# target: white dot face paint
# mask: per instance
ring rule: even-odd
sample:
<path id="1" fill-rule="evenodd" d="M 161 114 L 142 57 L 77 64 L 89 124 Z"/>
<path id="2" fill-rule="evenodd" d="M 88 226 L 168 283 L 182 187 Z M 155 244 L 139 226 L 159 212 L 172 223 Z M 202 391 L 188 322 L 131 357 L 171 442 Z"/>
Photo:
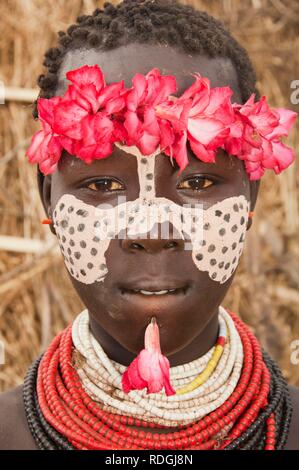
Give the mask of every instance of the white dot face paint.
<path id="1" fill-rule="evenodd" d="M 67 268 L 72 276 L 79 281 L 86 284 L 103 281 L 108 272 L 106 262 L 105 254 L 109 246 L 111 239 L 129 237 L 154 238 L 158 235 L 153 232 L 153 227 L 159 223 L 168 222 L 167 227 L 172 224 L 180 238 L 187 239 L 191 248 L 193 262 L 199 270 L 204 271 L 216 282 L 223 283 L 232 275 L 236 268 L 243 249 L 249 210 L 249 203 L 243 195 L 227 198 L 205 209 L 179 205 L 168 199 L 155 196 L 154 175 L 155 156 L 161 152 L 158 150 L 150 156 L 143 156 L 136 147 L 118 146 L 137 158 L 137 168 L 140 187 L 139 197 L 135 200 L 122 202 L 114 207 L 95 207 L 82 201 L 70 194 L 63 195 L 57 203 L 54 210 L 53 221 L 60 246 Z M 168 232 L 163 233 L 163 238 L 168 238 Z"/>
<path id="2" fill-rule="evenodd" d="M 211 279 L 223 283 L 233 274 L 237 267 L 239 259 L 242 254 L 250 205 L 244 195 L 227 198 L 213 205 L 204 211 L 203 230 L 204 231 L 202 241 L 193 243 L 192 258 L 198 269 L 203 271 L 207 271 Z"/>

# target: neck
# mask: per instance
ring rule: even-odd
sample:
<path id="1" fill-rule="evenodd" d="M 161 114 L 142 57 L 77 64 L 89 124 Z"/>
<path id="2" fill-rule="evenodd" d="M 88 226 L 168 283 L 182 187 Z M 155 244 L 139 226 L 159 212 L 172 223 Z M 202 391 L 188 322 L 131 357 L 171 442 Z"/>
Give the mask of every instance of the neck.
<path id="1" fill-rule="evenodd" d="M 204 355 L 206 353 L 215 345 L 218 335 L 219 326 L 218 313 L 218 306 L 204 329 L 195 338 L 190 344 L 183 349 L 167 357 L 170 363 L 170 367 L 176 366 L 193 361 Z M 105 331 L 89 314 L 89 319 L 91 331 L 96 340 L 98 341 L 105 352 L 110 359 L 123 365 L 128 366 L 132 362 L 136 355 L 126 349 L 122 346 Z"/>

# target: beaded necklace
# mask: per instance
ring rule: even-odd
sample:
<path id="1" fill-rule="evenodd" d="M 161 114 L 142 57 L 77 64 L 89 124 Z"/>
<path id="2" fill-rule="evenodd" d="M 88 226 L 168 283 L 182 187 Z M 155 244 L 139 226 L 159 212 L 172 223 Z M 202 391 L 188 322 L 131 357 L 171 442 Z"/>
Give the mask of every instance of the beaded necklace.
<path id="1" fill-rule="evenodd" d="M 88 312 L 83 312 L 68 327 L 55 337 L 45 352 L 32 364 L 25 378 L 23 393 L 27 422 L 39 449 L 88 449 L 92 450 L 143 449 L 187 449 L 227 449 L 264 449 L 268 450 L 283 449 L 287 439 L 292 411 L 288 387 L 278 367 L 262 348 L 250 330 L 235 314 L 220 307 L 219 312 L 220 336 L 224 335 L 223 350 L 217 359 L 214 355 L 217 345 L 202 357 L 188 364 L 171 368 L 170 375 L 175 388 L 184 389 L 184 393 L 168 396 L 158 393 L 146 397 L 143 389 L 124 394 L 121 389 L 119 380 L 124 367 L 109 359 L 88 330 Z M 202 377 L 195 389 L 187 388 L 197 377 Z M 204 373 L 213 357 L 214 363 Z M 160 433 L 152 431 L 158 428 Z"/>
<path id="2" fill-rule="evenodd" d="M 128 394 L 123 392 L 121 386 L 121 375 L 126 368 L 120 364 L 114 363 L 107 356 L 97 341 L 93 338 L 89 329 L 89 320 L 87 311 L 82 312 L 73 323 L 72 332 L 72 338 L 77 352 L 81 353 L 81 366 L 75 368 L 86 391 L 92 399 L 101 403 L 104 410 L 150 421 L 174 428 L 179 424 L 188 424 L 196 421 L 220 406 L 233 391 L 239 379 L 243 362 L 243 350 L 239 335 L 231 319 L 224 309 L 219 314 L 220 329 L 217 344 L 220 339 L 225 340 L 228 329 L 230 337 L 224 348 L 221 346 L 222 355 L 216 361 L 215 357 L 218 352 L 217 345 L 206 355 L 201 358 L 201 364 L 195 361 L 170 369 L 170 377 L 177 394 L 168 398 L 163 392 L 147 395 L 145 390 L 132 391 Z M 199 385 L 194 388 L 194 383 Z M 180 383 L 184 387 L 179 387 Z"/>

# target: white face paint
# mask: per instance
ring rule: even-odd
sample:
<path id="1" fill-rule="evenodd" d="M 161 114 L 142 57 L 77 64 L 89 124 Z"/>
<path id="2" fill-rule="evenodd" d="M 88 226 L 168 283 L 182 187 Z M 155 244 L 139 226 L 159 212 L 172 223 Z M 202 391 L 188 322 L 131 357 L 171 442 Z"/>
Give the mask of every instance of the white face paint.
<path id="1" fill-rule="evenodd" d="M 107 268 L 105 254 L 112 238 L 137 237 L 142 238 L 157 237 L 153 231 L 154 224 L 168 222 L 167 227 L 171 224 L 178 233 L 180 238 L 187 238 L 191 245 L 193 261 L 198 269 L 207 272 L 211 279 L 217 282 L 224 283 L 232 275 L 236 268 L 243 249 L 249 210 L 249 202 L 243 195 L 226 198 L 204 210 L 188 206 L 181 206 L 166 198 L 156 197 L 154 184 L 155 178 L 154 174 L 155 156 L 159 154 L 160 150 L 149 156 L 143 156 L 136 147 L 128 147 L 117 144 L 121 149 L 136 157 L 140 189 L 139 196 L 136 200 L 122 202 L 114 207 L 95 207 L 80 200 L 69 194 L 63 195 L 59 200 L 54 210 L 53 220 L 55 229 L 66 265 L 71 275 L 77 280 L 86 284 L 103 281 L 107 273 Z"/>

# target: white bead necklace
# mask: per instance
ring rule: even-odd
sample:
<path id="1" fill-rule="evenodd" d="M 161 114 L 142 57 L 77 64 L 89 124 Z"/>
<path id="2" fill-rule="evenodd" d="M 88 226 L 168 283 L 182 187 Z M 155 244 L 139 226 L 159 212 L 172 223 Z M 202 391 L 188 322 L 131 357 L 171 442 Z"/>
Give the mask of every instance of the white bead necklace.
<path id="1" fill-rule="evenodd" d="M 88 310 L 84 310 L 74 321 L 72 327 L 72 337 L 75 348 L 74 359 L 78 354 L 81 359 L 75 367 L 86 393 L 106 411 L 137 418 L 169 426 L 176 426 L 180 424 L 189 424 L 201 418 L 222 405 L 233 392 L 239 380 L 243 363 L 243 348 L 240 338 L 233 321 L 228 313 L 223 307 L 219 307 L 219 315 L 220 333 L 227 327 L 227 340 L 221 357 L 214 371 L 206 382 L 191 392 L 180 395 L 167 396 L 162 392 L 147 395 L 146 390 L 134 390 L 127 394 L 122 391 L 121 380 L 122 373 L 126 370 L 125 366 L 109 359 L 103 349 L 90 332 Z M 170 378 L 172 385 L 176 389 L 190 382 L 204 370 L 213 353 L 215 346 L 203 356 L 191 362 L 170 368 Z"/>
<path id="2" fill-rule="evenodd" d="M 93 336 L 89 327 L 89 316 L 87 310 L 83 311 L 74 321 L 72 327 L 72 337 L 75 348 L 74 358 L 78 357 L 82 360 L 75 361 L 75 367 L 86 393 L 106 411 L 137 418 L 173 427 L 179 424 L 189 424 L 201 418 L 222 405 L 232 393 L 238 383 L 243 363 L 243 348 L 240 338 L 233 321 L 227 311 L 220 305 L 219 312 L 220 335 L 227 328 L 227 340 L 221 357 L 215 369 L 208 380 L 191 392 L 180 395 L 166 396 L 163 391 L 158 393 L 148 395 L 146 390 L 135 390 L 127 394 L 122 391 L 121 378 L 126 366 L 110 360 L 100 345 Z M 175 390 L 190 382 L 204 370 L 214 351 L 214 347 L 201 357 L 188 363 L 170 368 L 170 379 Z"/>

